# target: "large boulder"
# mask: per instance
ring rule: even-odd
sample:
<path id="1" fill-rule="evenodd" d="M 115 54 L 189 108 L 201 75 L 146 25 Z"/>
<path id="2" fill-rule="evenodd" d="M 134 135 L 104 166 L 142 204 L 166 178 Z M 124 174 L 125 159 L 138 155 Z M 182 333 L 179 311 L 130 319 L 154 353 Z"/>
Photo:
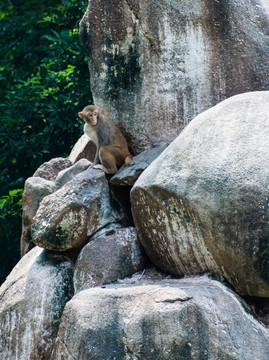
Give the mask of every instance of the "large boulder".
<path id="1" fill-rule="evenodd" d="M 72 165 L 72 163 L 69 159 L 58 157 L 60 158 L 54 158 L 49 161 L 42 164 L 35 172 L 32 177 L 28 178 L 25 183 L 23 197 L 22 231 L 20 243 L 21 251 L 21 256 L 24 256 L 28 251 L 32 249 L 35 245 L 32 240 L 31 235 L 31 228 L 33 219 L 38 209 L 40 203 L 42 199 L 46 196 L 50 194 L 54 191 L 54 181 L 58 175 L 62 170 L 66 169 Z"/>
<path id="2" fill-rule="evenodd" d="M 268 59 L 269 55 L 268 29 L 269 25 L 269 9 L 265 0 L 227 0 L 223 1 L 209 0 L 193 0 L 190 5 L 189 0 L 162 0 L 157 2 L 153 0 L 116 0 L 112 1 L 91 0 L 80 24 L 80 36 L 86 48 L 89 64 L 92 90 L 95 103 L 105 108 L 113 121 L 125 129 L 131 149 L 136 153 L 151 147 L 170 143 L 195 116 L 224 99 L 233 95 L 244 92 L 268 89 L 269 65 Z"/>
<path id="3" fill-rule="evenodd" d="M 90 242 L 86 244 L 80 253 L 75 266 L 74 277 L 74 287 L 76 293 L 85 289 L 96 286 L 110 283 L 124 277 L 130 276 L 136 272 L 143 269 L 147 260 L 141 244 L 138 238 L 136 229 L 132 227 L 124 228 L 115 225 L 99 231 L 92 237 Z"/>
<path id="4" fill-rule="evenodd" d="M 23 256 L 30 250 L 35 246 L 31 238 L 31 228 L 33 219 L 38 209 L 40 203 L 42 199 L 46 196 L 50 194 L 54 191 L 54 182 L 38 177 L 31 177 L 26 180 L 24 187 L 23 198 L 23 202 L 22 225 L 22 231 L 20 243 L 21 245 L 21 256 Z"/>
<path id="5" fill-rule="evenodd" d="M 166 147 L 162 146 L 143 151 L 140 154 L 133 157 L 134 163 L 132 166 L 122 165 L 116 174 L 112 176 L 109 182 L 110 189 L 114 197 L 120 205 L 123 211 L 124 215 L 122 221 L 125 226 L 133 226 L 133 220 L 131 212 L 130 195 L 130 191 L 135 182 L 141 174 L 150 164 L 154 159 L 158 157 L 165 148 Z"/>
<path id="6" fill-rule="evenodd" d="M 0 288 L 0 352 L 2 360 L 10 360 L 14 359 L 23 360 L 29 359 L 34 360 L 48 360 L 57 334 L 58 328 L 63 310 L 66 303 L 73 295 L 73 288 L 72 279 L 73 271 L 70 261 L 62 256 L 49 254 L 44 250 L 36 246 L 22 258 L 5 281 Z"/>
<path id="7" fill-rule="evenodd" d="M 91 359 L 100 360 L 121 359 L 132 360 L 136 359 L 155 360 L 186 360 L 217 359 L 250 360 L 256 359 L 267 360 L 269 351 L 269 331 L 247 312 L 234 293 L 218 282 L 204 278 L 190 279 L 172 280 L 166 279 L 145 284 L 125 285 L 110 285 L 105 288 L 94 288 L 82 291 L 73 297 L 66 305 L 52 355 L 51 360 L 80 360 Z"/>
<path id="8" fill-rule="evenodd" d="M 254 92 L 238 95 L 226 100 L 195 118 L 172 144 L 145 170 L 136 183 L 131 193 L 132 210 L 136 227 L 144 248 L 152 261 L 163 270 L 176 274 L 190 275 L 204 273 L 209 271 L 218 273 L 226 277 L 240 294 L 264 297 L 269 297 L 269 207 L 268 203 L 269 163 L 268 141 L 269 137 L 269 92 Z"/>
<path id="9" fill-rule="evenodd" d="M 121 214 L 117 210 L 111 206 L 111 202 L 107 179 L 104 172 L 91 167 L 75 176 L 58 190 L 52 194 L 43 199 L 33 220 L 32 227 L 32 239 L 35 244 L 50 250 L 59 251 L 63 251 L 82 248 L 93 234 L 100 229 L 111 223 L 117 222 L 121 219 Z"/>

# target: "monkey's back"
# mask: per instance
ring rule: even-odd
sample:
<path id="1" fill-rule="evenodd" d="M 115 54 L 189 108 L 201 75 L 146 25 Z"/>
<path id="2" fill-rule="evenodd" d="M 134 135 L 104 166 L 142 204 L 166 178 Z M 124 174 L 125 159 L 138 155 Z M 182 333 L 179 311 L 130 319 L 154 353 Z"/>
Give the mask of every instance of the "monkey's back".
<path id="1" fill-rule="evenodd" d="M 99 141 L 99 146 L 105 146 L 109 145 L 116 146 L 123 148 L 128 148 L 126 140 L 123 135 L 120 129 L 114 125 L 112 124 L 107 120 L 102 119 L 98 124 L 97 127 L 96 131 L 97 133 L 97 137 Z"/>

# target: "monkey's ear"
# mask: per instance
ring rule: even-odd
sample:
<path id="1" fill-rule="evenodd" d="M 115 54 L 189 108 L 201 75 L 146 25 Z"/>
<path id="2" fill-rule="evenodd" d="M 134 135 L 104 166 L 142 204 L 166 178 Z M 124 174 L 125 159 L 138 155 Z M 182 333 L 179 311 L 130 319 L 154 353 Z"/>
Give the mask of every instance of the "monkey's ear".
<path id="1" fill-rule="evenodd" d="M 83 119 L 83 112 L 78 112 L 78 116 L 82 119 Z"/>

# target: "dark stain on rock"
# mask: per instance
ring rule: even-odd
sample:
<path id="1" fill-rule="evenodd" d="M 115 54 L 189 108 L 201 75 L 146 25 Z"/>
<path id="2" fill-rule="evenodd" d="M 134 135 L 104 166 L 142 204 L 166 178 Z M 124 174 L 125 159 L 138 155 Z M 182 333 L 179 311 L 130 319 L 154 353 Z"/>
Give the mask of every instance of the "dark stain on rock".
<path id="1" fill-rule="evenodd" d="M 212 4 L 209 8 L 211 11 L 212 26 L 215 28 L 215 32 L 217 32 L 220 37 L 224 39 L 227 38 L 227 37 L 231 30 L 230 25 L 230 11 L 229 0 L 223 0 L 219 1 L 215 0 L 208 0 L 207 2 Z"/>
<path id="2" fill-rule="evenodd" d="M 129 46 L 127 54 L 123 54 L 120 49 L 118 53 L 113 53 L 107 52 L 105 56 L 105 64 L 107 65 L 106 90 L 106 95 L 112 99 L 112 100 L 118 98 L 121 90 L 134 91 L 134 85 L 139 79 L 140 75 L 139 54 L 139 40 L 136 36 L 133 43 Z"/>
<path id="3" fill-rule="evenodd" d="M 168 359 L 168 358 L 172 360 L 191 359 L 191 351 L 186 338 L 186 341 L 179 342 L 174 339 L 169 343 L 173 343 L 173 345 L 168 347 L 164 346 L 166 342 L 165 333 L 162 340 L 162 330 L 161 326 L 162 322 L 162 318 L 156 316 L 152 317 L 145 315 L 143 319 L 142 318 L 141 328 L 143 336 L 143 340 L 141 346 L 140 354 L 143 354 L 144 358 L 149 360 L 162 359 Z M 180 323 L 180 314 L 177 318 L 176 313 L 174 320 L 175 324 Z M 156 336 L 161 337 L 160 345 L 157 343 L 155 339 Z"/>
<path id="4" fill-rule="evenodd" d="M 265 14 L 261 12 L 258 7 L 250 6 L 244 2 L 238 2 L 237 4 L 230 0 L 205 0 L 203 3 L 203 30 L 208 43 L 211 47 L 210 62 L 211 73 L 209 75 L 212 79 L 212 94 L 215 94 L 215 103 L 236 94 L 249 91 L 266 90 L 268 86 L 266 79 L 269 71 L 267 58 L 269 47 L 264 24 L 269 22 L 265 20 Z"/>
<path id="5" fill-rule="evenodd" d="M 205 334 L 210 334 L 208 323 L 201 309 L 195 304 L 193 304 L 188 306 L 186 310 L 186 315 L 189 320 L 189 326 L 187 330 L 188 332 L 189 342 L 191 345 L 191 353 L 194 353 L 196 358 L 200 360 L 208 360 L 209 338 Z"/>
<path id="6" fill-rule="evenodd" d="M 269 241 L 269 234 L 266 235 L 268 236 L 260 236 L 259 241 L 259 245 L 258 247 L 259 249 L 256 256 L 257 260 L 253 263 L 255 268 L 259 273 L 261 278 L 267 282 L 269 283 L 269 245 L 268 247 Z"/>
<path id="7" fill-rule="evenodd" d="M 79 348 L 80 359 L 105 359 L 124 360 L 125 356 L 124 344 L 122 339 L 124 338 L 123 330 L 119 322 L 119 313 L 115 310 L 110 316 L 108 320 L 106 318 L 103 327 L 94 327 L 91 329 L 87 330 L 86 336 L 82 339 Z"/>

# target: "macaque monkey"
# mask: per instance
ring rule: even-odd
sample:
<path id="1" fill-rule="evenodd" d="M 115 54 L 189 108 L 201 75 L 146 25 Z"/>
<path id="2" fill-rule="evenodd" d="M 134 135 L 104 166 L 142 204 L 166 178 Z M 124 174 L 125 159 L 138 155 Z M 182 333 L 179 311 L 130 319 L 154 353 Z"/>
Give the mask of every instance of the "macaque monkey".
<path id="1" fill-rule="evenodd" d="M 82 111 L 78 113 L 78 116 L 85 122 L 84 131 L 92 141 L 96 144 L 97 148 L 94 163 L 94 168 L 103 170 L 108 174 L 115 174 L 117 171 L 117 167 L 121 166 L 124 163 L 129 166 L 134 164 L 132 157 L 128 149 L 127 143 L 119 128 L 113 125 L 105 115 L 104 115 L 99 107 L 92 105 L 87 105 Z"/>

